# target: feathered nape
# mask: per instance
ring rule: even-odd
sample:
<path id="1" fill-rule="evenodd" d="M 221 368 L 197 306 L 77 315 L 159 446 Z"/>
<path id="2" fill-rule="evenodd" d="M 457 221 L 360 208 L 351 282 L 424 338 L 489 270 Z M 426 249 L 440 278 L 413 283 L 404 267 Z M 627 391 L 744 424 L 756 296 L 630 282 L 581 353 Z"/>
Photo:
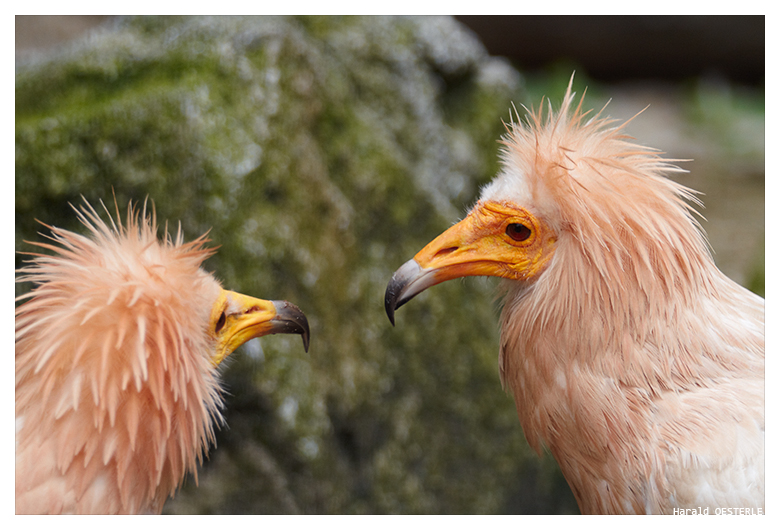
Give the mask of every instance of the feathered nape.
<path id="1" fill-rule="evenodd" d="M 35 254 L 16 281 L 36 283 L 34 290 L 17 298 L 16 322 L 17 512 L 37 511 L 36 503 L 87 512 L 96 511 L 115 513 L 160 512 L 165 499 L 174 492 L 187 472 L 196 473 L 198 463 L 213 438 L 213 423 L 220 420 L 221 397 L 209 355 L 213 347 L 206 333 L 210 310 L 219 293 L 219 284 L 199 266 L 214 251 L 204 247 L 206 235 L 185 245 L 180 229 L 175 241 L 166 233 L 164 240 L 158 240 L 155 215 L 147 216 L 145 204 L 140 217 L 130 204 L 126 225 L 112 219 L 110 228 L 88 204 L 77 211 L 91 238 L 50 226 L 52 243 L 31 243 L 54 253 L 50 255 Z M 143 499 L 135 506 L 132 499 Z"/>
<path id="2" fill-rule="evenodd" d="M 695 424 L 671 423 L 669 438 L 680 445 L 664 445 L 655 414 L 657 397 L 697 388 L 715 388 L 715 382 L 738 375 L 763 380 L 763 300 L 726 278 L 714 264 L 705 238 L 689 202 L 697 203 L 692 191 L 664 177 L 665 173 L 682 171 L 654 150 L 633 143 L 614 120 L 582 110 L 582 100 L 575 106 L 570 84 L 559 111 L 530 111 L 526 124 L 512 123 L 503 143 L 503 170 L 483 191 L 482 200 L 508 200 L 527 209 L 556 233 L 555 251 L 545 270 L 530 282 L 505 281 L 500 363 L 502 382 L 512 390 L 527 439 L 538 452 L 546 444 L 557 458 L 580 504 L 588 512 L 664 511 L 665 472 L 660 466 L 664 452 L 693 443 L 712 419 Z M 617 491 L 619 483 L 643 490 Z M 599 484 L 611 491 L 599 491 L 586 484 Z M 756 394 L 755 403 L 762 404 L 763 395 Z M 738 406 L 730 414 L 742 417 Z M 637 447 L 649 448 L 649 453 L 637 452 Z"/>

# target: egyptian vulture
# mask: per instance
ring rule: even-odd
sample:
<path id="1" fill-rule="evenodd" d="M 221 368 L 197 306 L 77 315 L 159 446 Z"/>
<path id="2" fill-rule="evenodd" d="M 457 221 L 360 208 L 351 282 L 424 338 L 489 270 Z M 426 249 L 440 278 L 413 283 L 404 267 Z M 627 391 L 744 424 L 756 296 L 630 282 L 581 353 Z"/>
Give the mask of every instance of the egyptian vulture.
<path id="1" fill-rule="evenodd" d="M 570 84 L 559 111 L 530 110 L 526 122 L 512 122 L 502 143 L 502 168 L 467 216 L 428 244 L 395 272 L 387 287 L 384 306 L 392 323 L 395 310 L 424 290 L 443 281 L 463 276 L 496 276 L 504 279 L 499 361 L 501 382 L 513 396 L 526 440 L 539 454 L 546 446 L 559 464 L 583 513 L 680 513 L 680 509 L 717 510 L 739 508 L 756 514 L 764 508 L 764 300 L 729 279 L 715 265 L 691 203 L 698 204 L 693 191 L 664 176 L 681 170 L 653 150 L 636 144 L 614 120 L 576 105 Z"/>
<path id="2" fill-rule="evenodd" d="M 173 495 L 187 473 L 197 474 L 197 465 L 214 440 L 214 429 L 222 420 L 218 365 L 239 346 L 252 338 L 275 333 L 300 333 L 308 350 L 309 328 L 305 315 L 289 302 L 261 300 L 223 289 L 215 278 L 200 266 L 215 250 L 206 247 L 206 235 L 185 244 L 181 233 L 158 240 L 155 216 L 137 212 L 130 204 L 126 223 L 105 224 L 88 203 L 76 211 L 90 237 L 50 226 L 52 243 L 33 243 L 51 254 L 30 254 L 34 257 L 20 272 L 17 281 L 35 283 L 35 289 L 17 298 L 16 319 L 16 513 L 75 514 L 160 513 L 167 498 Z"/>

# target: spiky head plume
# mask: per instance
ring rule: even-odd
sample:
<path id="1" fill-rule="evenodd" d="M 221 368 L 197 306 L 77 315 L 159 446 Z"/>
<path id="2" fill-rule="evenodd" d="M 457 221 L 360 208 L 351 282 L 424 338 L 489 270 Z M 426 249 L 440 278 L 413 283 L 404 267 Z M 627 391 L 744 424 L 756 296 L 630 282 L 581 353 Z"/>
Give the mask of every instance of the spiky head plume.
<path id="1" fill-rule="evenodd" d="M 545 222 L 557 235 L 555 254 L 546 273 L 538 278 L 544 284 L 537 289 L 506 282 L 512 293 L 506 298 L 513 305 L 529 296 L 545 296 L 547 300 L 524 304 L 535 327 L 549 322 L 565 328 L 566 322 L 602 320 L 597 334 L 605 339 L 594 342 L 581 341 L 597 349 L 583 354 L 598 354 L 606 341 L 621 340 L 626 333 L 644 335 L 649 329 L 637 329 L 636 323 L 673 318 L 679 307 L 697 304 L 703 294 L 714 294 L 713 275 L 719 275 L 691 203 L 699 205 L 693 191 L 667 178 L 666 173 L 683 171 L 655 150 L 636 144 L 624 131 L 626 125 L 603 115 L 604 109 L 595 115 L 583 110 L 583 97 L 576 106 L 570 83 L 560 109 L 556 113 L 549 104 L 546 114 L 542 105 L 535 111 L 529 111 L 525 125 L 519 121 L 511 123 L 502 150 L 503 169 L 497 178 L 483 190 L 482 199 L 507 199 L 527 208 Z"/>
<path id="2" fill-rule="evenodd" d="M 29 265 L 19 271 L 18 281 L 36 284 L 34 290 L 16 300 L 28 300 L 16 308 L 17 511 L 25 512 L 27 504 L 49 496 L 51 507 L 74 505 L 74 496 L 84 511 L 110 513 L 159 512 L 166 498 L 176 490 L 186 472 L 196 472 L 196 465 L 213 439 L 213 422 L 221 420 L 219 388 L 211 360 L 213 341 L 204 331 L 210 316 L 209 312 L 221 289 L 217 281 L 199 267 L 212 252 L 204 236 L 185 244 L 180 231 L 174 240 L 168 235 L 158 240 L 155 216 L 136 212 L 131 203 L 125 225 L 112 219 L 109 227 L 87 203 L 76 213 L 92 236 L 88 237 L 50 226 L 52 243 L 31 243 L 51 251 L 52 255 L 35 254 Z M 90 505 L 90 499 L 110 499 L 110 506 Z M 44 479 L 55 470 L 60 482 Z M 84 470 L 79 473 L 66 473 L 71 468 Z M 117 492 L 106 497 L 105 490 Z"/>

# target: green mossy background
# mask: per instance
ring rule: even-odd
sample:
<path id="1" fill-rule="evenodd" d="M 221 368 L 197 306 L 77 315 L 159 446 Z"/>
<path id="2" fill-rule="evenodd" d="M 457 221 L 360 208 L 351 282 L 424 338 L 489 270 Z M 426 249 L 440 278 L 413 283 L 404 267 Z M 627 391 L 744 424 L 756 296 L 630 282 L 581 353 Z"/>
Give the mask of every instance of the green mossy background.
<path id="1" fill-rule="evenodd" d="M 226 422 L 195 483 L 193 476 L 166 506 L 165 513 L 577 513 L 576 505 L 552 458 L 533 455 L 521 433 L 512 399 L 501 390 L 497 369 L 498 313 L 494 280 L 475 278 L 440 285 L 403 308 L 391 328 L 383 309 L 384 288 L 395 269 L 463 215 L 498 168 L 498 143 L 513 102 L 538 105 L 540 89 L 558 102 L 568 80 L 554 71 L 542 79 L 525 78 L 503 59 L 489 57 L 475 36 L 450 17 L 143 17 L 122 19 L 77 44 L 16 67 L 16 250 L 31 250 L 22 240 L 40 240 L 37 221 L 81 231 L 69 204 L 104 202 L 113 213 L 114 194 L 124 215 L 128 201 L 153 201 L 158 219 L 174 233 L 179 222 L 188 240 L 208 231 L 219 252 L 204 264 L 228 288 L 264 298 L 289 299 L 308 314 L 313 339 L 306 355 L 298 337 L 272 336 L 244 345 L 223 364 Z M 735 120 L 763 120 L 763 96 L 725 94 L 734 115 L 695 113 L 686 122 L 730 131 Z M 763 140 L 740 151 L 754 194 L 763 194 Z M 736 269 L 763 289 L 763 246 L 752 245 Z M 686 104 L 712 90 L 693 85 L 681 97 Z M 596 88 L 587 97 L 599 109 L 609 97 Z M 576 86 L 592 85 L 578 71 Z"/>

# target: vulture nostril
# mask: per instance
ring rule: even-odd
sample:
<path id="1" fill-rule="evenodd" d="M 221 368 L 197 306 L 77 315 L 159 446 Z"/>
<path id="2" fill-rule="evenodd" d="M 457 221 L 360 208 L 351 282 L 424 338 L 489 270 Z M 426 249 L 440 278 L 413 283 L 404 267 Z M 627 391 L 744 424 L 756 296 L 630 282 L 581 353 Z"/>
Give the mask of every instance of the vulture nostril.
<path id="1" fill-rule="evenodd" d="M 446 256 L 454 252 L 459 248 L 457 247 L 447 247 L 437 251 L 434 257 L 437 258 Z"/>

